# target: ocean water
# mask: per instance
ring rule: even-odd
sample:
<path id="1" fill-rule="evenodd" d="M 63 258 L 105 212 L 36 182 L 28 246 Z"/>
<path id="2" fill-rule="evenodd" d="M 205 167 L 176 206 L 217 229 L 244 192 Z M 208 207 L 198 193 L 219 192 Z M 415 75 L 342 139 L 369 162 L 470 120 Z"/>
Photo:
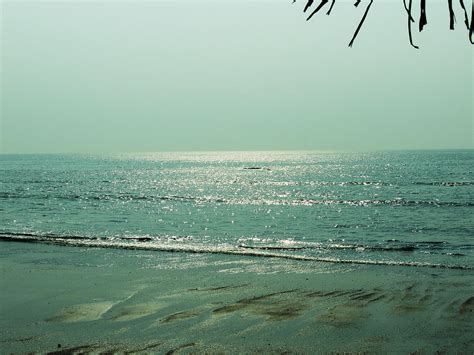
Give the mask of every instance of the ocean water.
<path id="1" fill-rule="evenodd" d="M 232 353 L 319 353 L 358 352 L 381 353 L 472 353 L 474 349 L 474 241 L 474 150 L 359 153 L 297 152 L 162 153 L 90 156 L 78 155 L 0 155 L 0 353 Z"/>
<path id="2" fill-rule="evenodd" d="M 133 248 L 158 250 L 246 254 L 338 262 L 472 268 L 474 260 L 473 219 L 474 197 L 474 151 L 429 151 L 362 153 L 263 152 L 131 154 L 102 156 L 58 155 L 0 155 L 0 237 L 4 240 L 15 240 L 116 248 Z"/>

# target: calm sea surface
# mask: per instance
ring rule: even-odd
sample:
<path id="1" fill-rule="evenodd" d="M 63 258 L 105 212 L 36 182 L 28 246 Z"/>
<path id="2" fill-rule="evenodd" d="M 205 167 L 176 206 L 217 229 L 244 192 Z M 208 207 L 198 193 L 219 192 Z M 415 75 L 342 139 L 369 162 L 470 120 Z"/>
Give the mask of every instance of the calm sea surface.
<path id="1" fill-rule="evenodd" d="M 18 241 L 77 245 L 83 247 L 95 247 L 249 255 L 339 262 L 458 268 L 472 268 L 474 263 L 474 150 L 458 151 L 423 151 L 360 153 L 277 152 L 192 153 L 160 153 L 93 156 L 77 155 L 0 155 L 0 236 L 3 241 Z"/>

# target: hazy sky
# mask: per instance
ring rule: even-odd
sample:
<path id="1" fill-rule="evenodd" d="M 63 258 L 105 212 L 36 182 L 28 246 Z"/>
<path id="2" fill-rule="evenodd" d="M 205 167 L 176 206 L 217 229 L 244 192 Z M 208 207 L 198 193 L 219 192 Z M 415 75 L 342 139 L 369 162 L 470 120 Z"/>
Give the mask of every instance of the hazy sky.
<path id="1" fill-rule="evenodd" d="M 446 1 L 428 2 L 428 26 L 420 35 L 414 25 L 414 39 L 421 49 L 415 50 L 408 44 L 407 21 L 401 1 L 375 1 L 353 49 L 346 47 L 366 7 L 338 0 L 331 16 L 320 13 L 307 23 L 302 11 L 305 1 L 270 0 L 170 1 L 7 1 L 1 2 L 1 116 L 0 153 L 113 152 L 220 150 L 338 150 L 454 148 L 473 148 L 473 46 L 469 45 L 461 11 L 456 1 L 457 29 L 450 32 Z"/>

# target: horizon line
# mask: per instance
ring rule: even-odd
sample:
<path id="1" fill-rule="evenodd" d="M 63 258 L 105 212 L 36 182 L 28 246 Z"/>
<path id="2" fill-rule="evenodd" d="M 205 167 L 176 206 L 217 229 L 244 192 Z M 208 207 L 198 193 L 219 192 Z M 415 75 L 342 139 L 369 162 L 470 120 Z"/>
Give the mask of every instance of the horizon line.
<path id="1" fill-rule="evenodd" d="M 126 152 L 122 151 L 110 152 L 18 152 L 8 153 L 0 152 L 0 155 L 4 156 L 13 155 L 109 155 L 132 154 L 166 154 L 179 153 L 183 154 L 198 153 L 296 153 L 300 152 L 317 153 L 367 153 L 386 152 L 431 151 L 453 151 L 474 150 L 474 146 L 469 148 L 404 148 L 382 149 L 363 149 L 359 150 L 335 149 L 283 149 L 267 150 L 269 149 L 245 150 L 172 150 L 150 151 L 130 151 Z"/>

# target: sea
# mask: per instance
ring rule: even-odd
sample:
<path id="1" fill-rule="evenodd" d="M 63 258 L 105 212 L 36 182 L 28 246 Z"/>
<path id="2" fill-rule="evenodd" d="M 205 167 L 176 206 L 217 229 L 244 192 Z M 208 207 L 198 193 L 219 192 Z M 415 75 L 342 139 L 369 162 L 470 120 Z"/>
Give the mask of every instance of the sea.
<path id="1" fill-rule="evenodd" d="M 101 156 L 67 155 L 0 155 L 0 235 L 2 240 L 28 241 L 97 247 L 142 249 L 205 253 L 230 253 L 308 259 L 319 259 L 330 262 L 367 263 L 454 268 L 474 266 L 474 152 L 454 150 L 366 153 L 260 152 L 167 153 L 129 154 Z"/>
<path id="2" fill-rule="evenodd" d="M 10 352 L 63 350 L 65 342 L 78 351 L 107 351 L 208 352 L 231 352 L 396 351 L 441 351 L 447 347 L 461 352 L 474 350 L 472 309 L 474 302 L 472 283 L 474 264 L 474 150 L 422 150 L 374 152 L 183 152 L 86 155 L 0 155 L 0 239 L 3 282 L 1 322 L 3 350 Z M 411 339 L 414 319 L 434 327 L 422 342 Z M 97 295 L 83 281 L 94 275 L 109 293 Z M 167 339 L 153 342 L 144 330 L 162 327 Z M 308 341 L 316 319 L 324 337 L 318 345 Z M 393 315 L 400 317 L 396 329 L 374 336 Z M 143 291 L 160 270 L 165 287 Z M 459 326 L 457 345 L 439 335 Z M 362 299 L 366 307 L 377 305 L 376 318 L 360 313 Z M 227 328 L 217 324 L 215 316 L 238 317 Z M 106 346 L 95 336 L 94 325 L 110 335 Z M 312 303 L 315 297 L 333 297 L 321 310 Z M 50 286 L 64 277 L 76 280 L 73 286 Z M 192 292 L 182 309 L 170 302 Z M 116 341 L 121 329 L 122 333 L 132 332 L 125 345 Z M 230 341 L 232 331 L 248 338 L 245 342 Z M 132 270 L 142 270 L 139 278 L 124 276 Z M 38 311 L 23 315 L 25 303 Z M 118 329 L 112 321 L 136 325 Z M 349 325 L 352 329 L 343 339 L 331 327 L 346 333 Z M 200 337 L 191 339 L 189 329 L 194 329 Z M 288 311 L 275 311 L 275 305 L 283 305 Z M 433 321 L 434 313 L 448 323 Z M 38 274 L 21 281 L 28 271 Z M 58 331 L 65 340 L 57 345 Z M 174 321 L 179 327 L 165 328 Z M 134 296 L 141 299 L 129 305 Z M 363 328 L 365 338 L 356 332 Z"/>

